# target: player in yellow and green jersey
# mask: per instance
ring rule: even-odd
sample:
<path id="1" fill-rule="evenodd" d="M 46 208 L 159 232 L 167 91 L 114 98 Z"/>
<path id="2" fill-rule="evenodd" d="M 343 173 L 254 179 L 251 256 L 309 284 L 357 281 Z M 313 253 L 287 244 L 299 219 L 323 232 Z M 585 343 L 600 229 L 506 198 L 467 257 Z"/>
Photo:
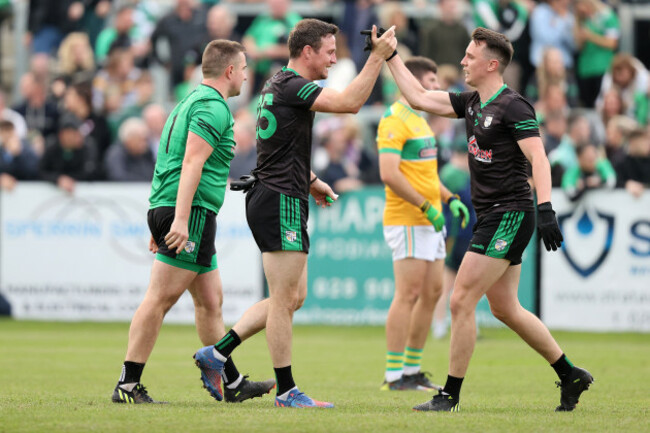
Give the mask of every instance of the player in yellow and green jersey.
<path id="1" fill-rule="evenodd" d="M 436 140 L 425 118 L 411 107 L 403 97 L 390 106 L 379 124 L 377 138 L 381 179 L 385 183 L 386 201 L 384 216 L 384 236 L 392 252 L 395 283 L 395 294 L 389 310 L 386 325 L 387 349 L 385 379 L 381 390 L 412 390 L 433 391 L 439 387 L 433 384 L 420 369 L 422 354 L 432 319 L 433 311 L 441 293 L 444 261 L 445 257 L 444 220 L 441 202 L 449 204 L 454 216 L 463 218 L 463 226 L 469 218 L 466 206 L 439 181 L 438 172 Z M 429 90 L 439 89 L 436 63 L 426 57 L 415 57 L 406 61 L 406 66 L 422 85 Z"/>

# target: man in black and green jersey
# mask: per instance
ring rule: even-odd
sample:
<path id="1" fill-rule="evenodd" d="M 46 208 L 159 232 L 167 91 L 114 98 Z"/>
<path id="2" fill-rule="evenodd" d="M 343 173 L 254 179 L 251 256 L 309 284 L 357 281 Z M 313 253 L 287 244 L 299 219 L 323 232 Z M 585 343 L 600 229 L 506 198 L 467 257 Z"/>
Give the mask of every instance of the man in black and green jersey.
<path id="1" fill-rule="evenodd" d="M 160 143 L 151 192 L 148 221 L 151 232 L 150 250 L 156 254 L 152 269 L 150 283 L 144 299 L 132 319 L 126 356 L 121 376 L 112 396 L 113 403 L 155 403 L 140 382 L 143 368 L 152 351 L 165 315 L 187 288 L 194 299 L 197 331 L 203 344 L 213 344 L 223 337 L 225 331 L 221 313 L 222 289 L 215 250 L 216 216 L 223 203 L 230 162 L 234 154 L 233 117 L 226 103 L 227 98 L 238 95 L 246 76 L 246 60 L 243 46 L 235 41 L 216 40 L 207 45 L 203 55 L 202 67 L 204 79 L 196 89 L 176 106 L 166 122 Z M 226 362 L 223 374 L 226 386 L 226 401 L 240 401 L 268 393 L 275 385 L 274 381 L 252 382 L 240 375 L 231 359 Z"/>
<path id="2" fill-rule="evenodd" d="M 473 33 L 461 64 L 467 85 L 475 87 L 476 91 L 452 93 L 425 90 L 410 73 L 398 56 L 387 63 L 401 91 L 412 106 L 441 116 L 465 118 L 468 146 L 472 201 L 478 216 L 470 246 L 460 265 L 450 304 L 452 315 L 449 374 L 443 390 L 431 400 L 413 408 L 419 411 L 458 411 L 461 385 L 469 364 L 476 340 L 475 309 L 481 297 L 486 294 L 493 314 L 511 328 L 550 363 L 560 378 L 561 398 L 557 411 L 570 411 L 574 409 L 582 392 L 588 388 L 594 378 L 586 370 L 573 366 L 543 323 L 520 305 L 517 296 L 522 254 L 535 229 L 535 209 L 531 188 L 528 182 L 527 167 L 530 162 L 538 201 L 538 230 L 548 251 L 561 248 L 562 237 L 551 203 L 551 183 L 550 168 L 540 136 L 533 107 L 503 83 L 503 72 L 513 56 L 512 44 L 503 34 L 479 27 Z"/>
<path id="3" fill-rule="evenodd" d="M 247 220 L 262 254 L 264 271 L 268 282 L 270 298 L 252 306 L 217 345 L 203 348 L 196 353 L 197 358 L 210 360 L 217 368 L 206 367 L 201 370 L 204 376 L 215 376 L 218 371 L 218 363 L 226 359 L 239 343 L 265 327 L 268 345 L 276 376 L 278 387 L 275 406 L 299 408 L 332 407 L 332 403 L 320 402 L 312 399 L 296 388 L 291 371 L 292 325 L 293 312 L 302 305 L 307 293 L 307 256 L 309 249 L 309 239 L 307 230 L 308 198 L 311 193 L 318 205 L 329 206 L 337 197 L 329 186 L 314 175 L 310 167 L 312 141 L 311 136 L 314 112 L 357 112 L 369 96 L 383 63 L 395 50 L 394 28 L 389 29 L 381 38 L 377 38 L 377 28 L 372 29 L 374 47 L 364 68 L 343 92 L 320 87 L 312 81 L 327 78 L 329 67 L 336 62 L 335 43 L 336 26 L 316 19 L 306 19 L 299 22 L 291 33 L 288 42 L 290 57 L 288 65 L 267 81 L 258 101 L 257 139 L 258 161 L 254 173 L 258 180 L 247 196 Z"/>

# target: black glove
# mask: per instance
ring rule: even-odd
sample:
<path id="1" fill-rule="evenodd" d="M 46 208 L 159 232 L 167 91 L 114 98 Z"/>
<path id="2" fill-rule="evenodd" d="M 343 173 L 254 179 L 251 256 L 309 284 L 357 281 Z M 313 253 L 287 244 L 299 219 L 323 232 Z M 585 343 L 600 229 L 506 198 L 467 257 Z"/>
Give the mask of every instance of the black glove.
<path id="1" fill-rule="evenodd" d="M 365 35 L 365 40 L 364 51 L 371 51 L 373 46 L 372 41 L 372 30 L 362 30 L 360 33 L 361 35 Z M 379 27 L 377 31 L 377 38 L 380 38 L 386 31 L 386 29 Z M 398 53 L 396 49 L 387 60 L 387 61 L 393 58 Z"/>
<path id="2" fill-rule="evenodd" d="M 242 191 L 246 193 L 251 189 L 252 189 L 258 179 L 253 175 L 245 175 L 240 177 L 240 180 L 235 181 L 231 181 L 230 186 L 231 191 Z"/>
<path id="3" fill-rule="evenodd" d="M 543 240 L 547 252 L 551 250 L 555 251 L 562 246 L 563 237 L 550 202 L 546 202 L 544 203 L 538 204 L 537 208 L 538 212 L 538 222 L 537 226 L 540 235 Z"/>

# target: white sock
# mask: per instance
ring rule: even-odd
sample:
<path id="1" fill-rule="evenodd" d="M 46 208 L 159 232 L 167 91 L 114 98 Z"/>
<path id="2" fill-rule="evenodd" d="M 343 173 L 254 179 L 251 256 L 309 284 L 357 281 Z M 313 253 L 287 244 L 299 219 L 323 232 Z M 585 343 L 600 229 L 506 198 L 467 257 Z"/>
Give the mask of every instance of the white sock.
<path id="1" fill-rule="evenodd" d="M 412 366 L 414 367 L 408 366 L 406 366 L 405 365 L 403 374 L 407 376 L 410 376 L 419 373 L 421 368 L 419 367 L 421 366 Z"/>
<path id="2" fill-rule="evenodd" d="M 135 383 L 128 383 L 120 384 L 119 387 L 120 388 L 128 392 L 134 391 L 133 390 L 137 384 L 137 382 L 133 382 Z"/>
<path id="3" fill-rule="evenodd" d="M 243 375 L 239 374 L 239 376 L 237 380 L 236 380 L 230 384 L 229 384 L 225 386 L 229 389 L 236 389 L 238 385 L 242 382 L 243 378 Z"/>
<path id="4" fill-rule="evenodd" d="M 298 390 L 297 386 L 295 387 L 294 387 L 288 391 L 282 394 L 277 396 L 277 398 L 283 400 L 287 400 L 288 397 L 290 392 L 297 390 Z"/>
<path id="5" fill-rule="evenodd" d="M 385 380 L 388 382 L 393 382 L 400 379 L 403 375 L 404 374 L 404 370 L 402 369 L 400 370 L 395 370 L 385 371 Z"/>
<path id="6" fill-rule="evenodd" d="M 213 348 L 213 356 L 220 361 L 221 361 L 225 363 L 227 359 L 226 357 L 225 357 L 216 350 L 216 348 Z"/>

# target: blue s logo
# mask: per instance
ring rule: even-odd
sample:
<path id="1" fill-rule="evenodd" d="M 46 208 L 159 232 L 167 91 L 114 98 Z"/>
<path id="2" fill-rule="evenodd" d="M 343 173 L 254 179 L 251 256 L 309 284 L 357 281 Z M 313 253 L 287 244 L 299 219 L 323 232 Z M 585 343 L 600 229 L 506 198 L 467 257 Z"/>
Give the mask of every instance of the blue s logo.
<path id="1" fill-rule="evenodd" d="M 608 255 L 612 246 L 614 231 L 614 216 L 597 210 L 589 211 L 580 205 L 575 212 L 558 215 L 558 221 L 560 228 L 565 236 L 562 252 L 573 269 L 585 278 L 592 274 L 604 261 Z M 577 251 L 572 251 L 570 245 L 574 242 L 581 239 L 586 240 Z M 580 210 L 582 214 L 578 214 Z"/>

